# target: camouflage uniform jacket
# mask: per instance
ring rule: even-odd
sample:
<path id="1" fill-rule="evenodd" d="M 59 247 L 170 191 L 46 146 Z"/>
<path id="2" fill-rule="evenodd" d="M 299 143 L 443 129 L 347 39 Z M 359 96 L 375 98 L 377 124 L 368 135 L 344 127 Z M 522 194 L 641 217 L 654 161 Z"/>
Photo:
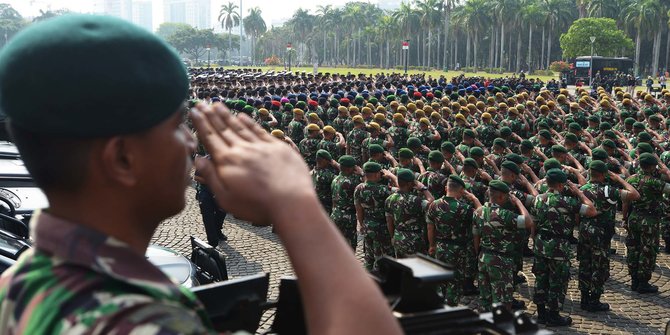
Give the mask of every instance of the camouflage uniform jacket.
<path id="1" fill-rule="evenodd" d="M 338 132 L 346 136 L 347 134 L 345 131 L 345 126 L 344 128 L 345 123 L 348 119 L 349 118 L 345 117 L 338 116 L 332 120 L 331 126 Z"/>
<path id="2" fill-rule="evenodd" d="M 362 179 L 360 175 L 354 174 L 347 176 L 341 173 L 332 181 L 331 188 L 333 203 L 333 209 L 337 209 L 348 212 L 355 212 L 355 210 L 353 198 L 355 189 Z"/>
<path id="3" fill-rule="evenodd" d="M 664 213 L 664 208 L 663 199 L 662 195 L 670 192 L 670 185 L 661 179 L 660 175 L 657 171 L 649 175 L 640 169 L 640 172 L 632 176 L 627 181 L 640 193 L 640 199 L 634 202 L 633 203 L 633 211 L 645 216 L 656 215 L 653 213 Z"/>
<path id="4" fill-rule="evenodd" d="M 175 284 L 143 255 L 135 252 L 125 243 L 92 229 L 43 213 L 38 213 L 33 217 L 32 226 L 35 239 L 35 247 L 24 252 L 15 265 L 0 276 L 0 328 L 3 334 L 155 334 L 215 334 L 203 307 L 191 291 Z"/>
<path id="5" fill-rule="evenodd" d="M 445 188 L 447 181 L 447 176 L 438 171 L 433 170 L 431 167 L 428 167 L 424 173 L 419 176 L 418 180 L 427 187 L 435 199 L 437 199 L 445 195 Z"/>
<path id="6" fill-rule="evenodd" d="M 426 223 L 435 225 L 435 238 L 436 242 L 441 243 L 458 245 L 464 247 L 468 244 L 469 240 L 473 214 L 472 208 L 467 202 L 458 200 L 451 197 L 445 196 L 431 203 L 426 214 Z"/>
<path id="7" fill-rule="evenodd" d="M 373 222 L 378 223 L 381 225 L 386 226 L 384 205 L 386 200 L 392 193 L 391 187 L 382 183 L 372 182 L 366 182 L 358 185 L 354 192 L 354 203 L 362 206 L 364 210 L 364 219 L 366 223 Z"/>
<path id="8" fill-rule="evenodd" d="M 501 254 L 511 258 L 515 247 L 514 240 L 516 239 L 518 227 L 523 225 L 525 221 L 524 217 L 504 208 L 492 203 L 486 202 L 474 215 L 475 224 L 473 226 L 473 235 L 480 236 L 480 250 Z"/>
<path id="9" fill-rule="evenodd" d="M 294 120 L 293 120 L 288 123 L 286 136 L 289 136 L 294 143 L 298 144 L 305 138 L 304 133 L 304 129 L 306 125 L 302 122 Z"/>
<path id="10" fill-rule="evenodd" d="M 397 231 L 408 232 L 422 232 L 425 227 L 424 215 L 428 205 L 427 200 L 413 191 L 407 193 L 398 191 L 389 196 L 386 200 L 385 205 L 385 211 L 387 216 L 392 216 L 394 220 L 395 228 Z"/>
<path id="11" fill-rule="evenodd" d="M 330 167 L 322 168 L 315 167 L 312 171 L 312 179 L 317 195 L 317 196 L 326 209 L 332 207 L 332 197 L 331 184 L 338 174 L 338 172 L 335 168 L 328 166 Z"/>
<path id="12" fill-rule="evenodd" d="M 299 142 L 298 146 L 301 154 L 306 162 L 310 168 L 313 168 L 316 162 L 316 153 L 318 150 L 319 143 L 322 141 L 318 138 L 304 138 Z"/>
<path id="13" fill-rule="evenodd" d="M 485 147 L 489 148 L 493 146 L 493 141 L 498 137 L 498 133 L 496 128 L 491 124 L 487 124 L 483 123 L 478 127 L 476 129 L 480 141 Z"/>
<path id="14" fill-rule="evenodd" d="M 333 140 L 322 139 L 319 143 L 317 148 L 321 150 L 325 150 L 329 152 L 334 160 L 337 161 L 342 155 L 342 151 L 339 145 L 339 142 L 337 142 Z"/>
<path id="15" fill-rule="evenodd" d="M 535 242 L 535 253 L 547 258 L 558 259 L 570 259 L 572 255 L 571 245 L 568 239 L 572 234 L 576 221 L 574 216 L 578 213 L 583 213 L 584 209 L 579 199 L 566 193 L 560 193 L 549 191 L 540 195 L 536 198 L 532 211 L 536 223 L 537 236 Z"/>
<path id="16" fill-rule="evenodd" d="M 398 148 L 402 148 L 406 146 L 407 139 L 409 138 L 409 131 L 407 127 L 403 126 L 397 126 L 393 125 L 395 126 L 390 127 L 387 132 L 391 137 L 394 143 L 394 147 L 391 150 L 394 155 L 398 150 Z"/>
<path id="17" fill-rule="evenodd" d="M 364 140 L 370 136 L 368 132 L 362 129 L 358 128 L 354 128 L 347 136 L 347 146 L 350 150 L 350 155 L 354 157 L 359 165 L 363 163 L 362 158 L 362 154 L 363 144 Z"/>

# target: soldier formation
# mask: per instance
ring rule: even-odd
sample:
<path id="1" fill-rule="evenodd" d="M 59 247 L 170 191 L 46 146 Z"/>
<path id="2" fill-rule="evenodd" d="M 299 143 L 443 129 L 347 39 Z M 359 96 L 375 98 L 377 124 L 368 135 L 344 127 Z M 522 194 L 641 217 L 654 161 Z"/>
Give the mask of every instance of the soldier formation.
<path id="1" fill-rule="evenodd" d="M 527 280 L 520 273 L 524 262 L 531 262 L 536 279 L 533 301 L 537 306 L 539 322 L 551 326 L 571 325 L 571 318 L 559 315 L 570 279 L 570 262 L 575 256 L 579 262 L 578 278 L 582 309 L 593 312 L 608 311 L 610 305 L 600 301 L 609 272 L 609 256 L 616 225 L 626 230 L 627 259 L 632 291 L 655 294 L 658 289 L 649 283 L 662 236 L 666 252 L 670 252 L 670 222 L 664 213 L 670 191 L 670 172 L 666 166 L 670 161 L 670 119 L 668 115 L 670 92 L 664 90 L 659 97 L 643 92 L 629 93 L 623 88 L 572 91 L 531 79 L 511 77 L 504 78 L 405 76 L 397 74 L 353 75 L 258 72 L 253 70 L 229 71 L 191 70 L 193 97 L 212 103 L 221 102 L 237 113 L 246 113 L 274 136 L 298 150 L 310 168 L 316 191 L 323 206 L 354 250 L 357 246 L 357 229 L 363 234 L 364 265 L 370 272 L 377 269 L 376 260 L 383 255 L 403 257 L 422 252 L 454 267 L 455 279 L 442 290 L 448 305 L 457 305 L 463 295 L 479 294 L 481 308 L 488 311 L 495 302 L 512 309 L 524 308 L 524 303 L 512 298 L 517 285 Z M 624 219 L 617 224 L 617 212 Z"/>

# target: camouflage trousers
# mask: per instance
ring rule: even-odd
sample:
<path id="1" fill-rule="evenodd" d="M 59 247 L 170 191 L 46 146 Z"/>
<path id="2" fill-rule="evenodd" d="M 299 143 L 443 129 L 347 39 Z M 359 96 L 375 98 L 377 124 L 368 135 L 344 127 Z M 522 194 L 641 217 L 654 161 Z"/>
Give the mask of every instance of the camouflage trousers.
<path id="1" fill-rule="evenodd" d="M 651 275 L 655 267 L 659 244 L 659 230 L 660 218 L 651 216 L 643 216 L 633 211 L 629 217 L 628 228 L 628 235 L 626 239 L 626 245 L 628 250 L 627 257 L 627 262 L 629 273 L 632 278 L 636 278 L 642 282 L 646 282 L 651 279 Z"/>
<path id="2" fill-rule="evenodd" d="M 396 229 L 394 233 L 393 240 L 393 245 L 395 252 L 396 258 L 402 258 L 407 257 L 413 255 L 417 253 L 421 253 L 425 254 L 427 250 L 424 242 L 423 233 L 421 230 L 417 231 L 400 231 Z"/>
<path id="3" fill-rule="evenodd" d="M 319 200 L 322 205 L 323 208 L 329 216 L 331 215 L 332 211 L 332 198 L 321 198 L 320 196 Z"/>
<path id="4" fill-rule="evenodd" d="M 513 281 L 514 271 L 514 261 L 512 257 L 482 251 L 478 258 L 478 265 L 479 271 L 478 276 L 478 280 L 480 295 L 480 303 L 484 311 L 490 311 L 493 303 L 498 303 L 507 304 L 512 302 L 514 289 Z"/>
<path id="5" fill-rule="evenodd" d="M 476 254 L 474 249 L 474 245 L 471 237 L 467 243 L 465 249 L 464 255 L 465 259 L 464 267 L 463 278 L 467 280 L 475 280 L 478 276 L 478 258 Z"/>
<path id="6" fill-rule="evenodd" d="M 442 262 L 452 265 L 454 274 L 454 278 L 445 285 L 446 290 L 445 297 L 448 305 L 453 306 L 458 305 L 463 294 L 463 270 L 465 266 L 466 256 L 466 248 L 452 243 L 445 243 L 442 241 L 437 241 L 436 246 L 436 259 Z"/>
<path id="7" fill-rule="evenodd" d="M 535 291 L 533 300 L 536 305 L 546 305 L 550 311 L 558 311 L 560 306 L 563 304 L 567 291 L 570 275 L 570 260 L 556 259 L 547 258 L 540 255 L 536 255 L 532 269 L 533 274 L 536 276 Z"/>
<path id="8" fill-rule="evenodd" d="M 527 233 L 525 229 L 518 229 L 515 235 L 513 243 L 514 247 L 513 255 L 514 265 L 515 272 L 519 272 L 523 270 L 523 250 L 527 245 L 528 241 L 528 237 Z"/>
<path id="9" fill-rule="evenodd" d="M 610 262 L 608 256 L 610 243 L 611 239 L 607 231 L 607 227 L 600 227 L 593 224 L 583 223 L 580 225 L 579 238 L 579 243 L 577 249 L 577 256 L 579 263 L 579 270 L 578 275 L 580 291 L 588 291 L 600 295 L 604 294 L 604 285 L 610 275 Z"/>
<path id="10" fill-rule="evenodd" d="M 365 220 L 364 225 L 364 263 L 367 270 L 377 270 L 377 260 L 384 255 L 389 255 L 393 256 L 395 253 L 391 242 L 391 238 L 386 223 L 382 221 L 373 221 Z"/>
<path id="11" fill-rule="evenodd" d="M 336 207 L 334 207 L 330 216 L 332 220 L 348 242 L 354 251 L 355 252 L 357 245 L 357 234 L 356 230 L 357 220 L 355 211 L 345 210 Z"/>

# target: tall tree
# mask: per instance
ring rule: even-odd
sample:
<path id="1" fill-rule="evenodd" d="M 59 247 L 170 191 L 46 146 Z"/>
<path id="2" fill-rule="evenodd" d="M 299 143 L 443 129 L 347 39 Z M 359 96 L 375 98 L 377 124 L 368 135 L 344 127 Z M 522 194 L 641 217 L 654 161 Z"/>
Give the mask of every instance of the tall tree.
<path id="1" fill-rule="evenodd" d="M 258 37 L 262 34 L 266 32 L 267 28 L 266 24 L 264 20 L 261 16 L 262 12 L 259 7 L 254 7 L 249 10 L 249 15 L 243 19 L 243 26 L 246 34 L 251 36 L 252 52 L 251 51 L 252 59 L 252 64 L 256 63 L 255 53 L 256 55 L 256 41 Z"/>
<path id="2" fill-rule="evenodd" d="M 222 28 L 226 29 L 228 31 L 229 39 L 229 49 L 232 49 L 232 29 L 240 25 L 240 15 L 237 11 L 239 7 L 232 2 L 228 2 L 228 3 L 221 6 L 219 13 L 218 20 L 221 24 Z M 241 65 L 241 58 L 240 63 Z"/>
<path id="3" fill-rule="evenodd" d="M 639 75 L 641 45 L 642 43 L 643 35 L 654 32 L 657 20 L 658 11 L 660 10 L 658 1 L 654 0 L 632 0 L 624 9 L 623 7 L 622 16 L 623 20 L 627 26 L 636 32 L 635 45 L 635 58 L 634 71 L 635 75 Z"/>

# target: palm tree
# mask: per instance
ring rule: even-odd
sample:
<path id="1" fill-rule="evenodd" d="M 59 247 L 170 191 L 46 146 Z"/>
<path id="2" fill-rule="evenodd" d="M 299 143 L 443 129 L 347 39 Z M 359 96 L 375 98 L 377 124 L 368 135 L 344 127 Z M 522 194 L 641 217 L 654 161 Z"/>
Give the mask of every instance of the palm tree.
<path id="1" fill-rule="evenodd" d="M 303 60 L 306 53 L 308 53 L 312 50 L 311 45 L 311 37 L 310 33 L 313 31 L 315 17 L 308 12 L 310 11 L 299 8 L 293 15 L 287 23 L 292 28 L 293 32 L 293 36 L 298 42 L 299 47 L 303 48 L 302 52 Z M 313 58 L 313 55 L 310 55 L 310 58 Z"/>
<path id="2" fill-rule="evenodd" d="M 651 33 L 654 32 L 660 8 L 660 3 L 656 0 L 632 0 L 627 6 L 623 8 L 622 14 L 622 18 L 626 25 L 636 31 L 635 64 L 634 70 L 635 76 L 639 74 L 640 53 L 643 34 Z"/>
<path id="3" fill-rule="evenodd" d="M 411 35 L 414 31 L 414 29 L 419 21 L 419 17 L 414 9 L 409 3 L 402 2 L 397 10 L 392 13 L 392 17 L 399 27 L 404 31 L 405 39 L 409 40 Z M 417 48 L 419 44 L 417 40 Z M 408 55 L 409 51 L 405 53 Z M 418 57 L 418 50 L 417 52 L 417 59 Z"/>
<path id="4" fill-rule="evenodd" d="M 252 48 L 252 64 L 255 64 L 255 60 L 256 42 L 257 38 L 266 32 L 267 28 L 266 24 L 264 20 L 261 15 L 261 10 L 257 7 L 249 9 L 249 15 L 243 19 L 243 24 L 245 33 L 251 36 Z"/>
<path id="5" fill-rule="evenodd" d="M 432 40 L 432 34 L 435 23 L 439 21 L 441 0 L 421 0 L 416 2 L 417 6 L 417 10 L 419 17 L 419 21 L 423 30 L 427 30 L 428 34 L 427 39 L 427 43 L 425 43 L 426 39 L 424 39 L 424 48 L 427 47 L 427 52 L 424 51 L 424 65 L 429 68 L 431 64 L 430 59 L 432 54 L 431 50 Z"/>
<path id="6" fill-rule="evenodd" d="M 542 5 L 543 5 L 547 14 L 549 28 L 548 30 L 546 68 L 550 66 L 553 41 L 553 33 L 562 29 L 564 25 L 574 19 L 570 10 L 570 0 L 544 0 Z"/>
<path id="7" fill-rule="evenodd" d="M 534 28 L 540 26 L 542 22 L 543 18 L 542 12 L 542 8 L 537 0 L 529 0 L 522 5 L 522 19 L 527 23 L 528 27 L 529 34 L 528 41 L 528 53 L 527 57 L 528 71 L 531 72 L 533 71 L 533 60 L 532 55 L 533 45 L 533 34 Z"/>
<path id="8" fill-rule="evenodd" d="M 378 31 L 380 36 L 382 40 L 386 42 L 386 68 L 390 68 L 390 42 L 391 38 L 394 34 L 397 29 L 396 23 L 390 15 L 385 15 L 378 21 Z M 380 66 L 384 68 L 383 62 L 384 61 L 380 61 Z M 380 50 L 380 59 L 382 59 L 381 54 Z"/>
<path id="9" fill-rule="evenodd" d="M 237 13 L 238 6 L 233 3 L 232 1 L 227 4 L 222 5 L 219 13 L 218 20 L 221 24 L 222 28 L 227 29 L 229 36 L 229 50 L 232 50 L 232 29 L 240 25 L 240 16 L 238 12 Z"/>
<path id="10" fill-rule="evenodd" d="M 327 6 L 318 5 L 316 12 L 317 16 L 317 20 L 319 23 L 320 30 L 322 30 L 323 36 L 323 61 L 327 60 L 327 45 L 326 45 L 328 33 L 334 22 L 331 20 L 333 19 L 332 14 L 334 11 L 332 5 L 325 5 Z"/>
<path id="11" fill-rule="evenodd" d="M 586 3 L 586 10 L 589 17 L 611 17 L 613 18 L 617 16 L 617 12 L 621 7 L 620 1 L 608 0 L 588 0 Z"/>

